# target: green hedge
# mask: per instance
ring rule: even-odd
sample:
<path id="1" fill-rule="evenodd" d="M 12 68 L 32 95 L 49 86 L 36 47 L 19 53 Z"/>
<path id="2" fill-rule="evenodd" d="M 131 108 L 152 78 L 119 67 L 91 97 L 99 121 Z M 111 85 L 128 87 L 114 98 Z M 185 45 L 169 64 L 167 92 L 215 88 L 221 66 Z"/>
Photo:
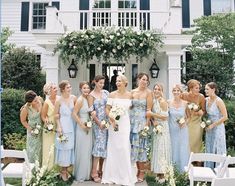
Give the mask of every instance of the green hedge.
<path id="1" fill-rule="evenodd" d="M 25 104 L 24 99 L 25 90 L 8 89 L 4 89 L 2 95 L 2 99 L 1 116 L 1 126 L 2 140 L 4 135 L 5 134 L 19 133 L 23 135 L 27 134 L 26 133 L 26 130 L 20 122 L 20 110 L 23 104 L 24 105 Z"/>

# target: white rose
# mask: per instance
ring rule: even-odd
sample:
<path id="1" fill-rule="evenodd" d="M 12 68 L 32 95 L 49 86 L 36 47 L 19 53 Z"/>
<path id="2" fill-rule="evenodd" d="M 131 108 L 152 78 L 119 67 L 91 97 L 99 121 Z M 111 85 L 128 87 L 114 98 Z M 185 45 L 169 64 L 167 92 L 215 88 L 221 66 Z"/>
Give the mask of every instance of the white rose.
<path id="1" fill-rule="evenodd" d="M 112 52 L 115 53 L 116 53 L 116 49 L 112 49 Z"/>
<path id="2" fill-rule="evenodd" d="M 117 36 L 120 36 L 120 33 L 117 33 Z"/>
<path id="3" fill-rule="evenodd" d="M 149 126 L 145 126 L 144 129 L 144 131 L 148 131 L 149 130 Z"/>
<path id="4" fill-rule="evenodd" d="M 122 48 L 119 46 L 117 46 L 117 49 L 120 50 Z"/>
<path id="5" fill-rule="evenodd" d="M 110 35 L 109 38 L 112 39 L 115 37 L 112 35 Z"/>
<path id="6" fill-rule="evenodd" d="M 102 49 L 99 47 L 96 49 L 100 51 Z"/>
<path id="7" fill-rule="evenodd" d="M 90 128 L 92 127 L 92 122 L 90 121 L 87 122 L 87 127 Z"/>
<path id="8" fill-rule="evenodd" d="M 39 135 L 39 131 L 36 127 L 36 129 L 34 129 L 33 133 L 37 135 L 38 133 Z"/>
<path id="9" fill-rule="evenodd" d="M 143 47 L 143 43 L 140 43 L 140 46 Z"/>
<path id="10" fill-rule="evenodd" d="M 41 129 L 41 126 L 40 125 L 36 125 L 37 130 L 38 129 Z"/>
<path id="11" fill-rule="evenodd" d="M 192 103 L 188 105 L 188 107 L 191 111 L 193 108 L 194 104 Z"/>
<path id="12" fill-rule="evenodd" d="M 109 125 L 108 121 L 105 125 L 105 126 L 108 130 L 109 127 Z"/>
<path id="13" fill-rule="evenodd" d="M 157 125 L 156 128 L 156 130 L 159 132 L 157 133 L 162 133 L 162 126 L 161 125 Z"/>
<path id="14" fill-rule="evenodd" d="M 104 121 L 103 119 L 101 122 L 101 125 L 105 125 L 106 123 L 105 119 Z"/>
<path id="15" fill-rule="evenodd" d="M 184 124 L 185 123 L 185 119 L 183 118 L 182 117 L 179 121 L 179 124 Z"/>
<path id="16" fill-rule="evenodd" d="M 78 46 L 73 46 L 73 49 L 76 49 L 77 47 Z"/>
<path id="17" fill-rule="evenodd" d="M 199 109 L 198 105 L 194 104 L 193 106 L 193 110 L 196 111 L 200 110 Z"/>
<path id="18" fill-rule="evenodd" d="M 48 130 L 52 130 L 53 128 L 53 124 L 48 124 L 50 125 L 47 125 Z"/>
<path id="19" fill-rule="evenodd" d="M 203 122 L 201 122 L 200 126 L 203 128 L 207 127 L 206 126 L 206 124 L 203 120 Z"/>
<path id="20" fill-rule="evenodd" d="M 210 125 L 212 123 L 211 120 L 207 120 L 206 123 L 208 125 Z"/>

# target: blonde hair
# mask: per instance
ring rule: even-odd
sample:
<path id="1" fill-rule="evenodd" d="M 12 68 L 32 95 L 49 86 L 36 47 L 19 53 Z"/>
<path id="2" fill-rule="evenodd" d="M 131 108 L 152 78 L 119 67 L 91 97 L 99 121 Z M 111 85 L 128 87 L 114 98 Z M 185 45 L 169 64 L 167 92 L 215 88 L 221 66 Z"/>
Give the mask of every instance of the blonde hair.
<path id="1" fill-rule="evenodd" d="M 157 85 L 160 89 L 161 91 L 161 97 L 163 97 L 163 84 L 161 83 L 156 83 L 153 87 L 154 90 Z"/>
<path id="2" fill-rule="evenodd" d="M 179 89 L 182 94 L 183 91 L 182 86 L 179 84 L 175 84 L 172 89 L 172 91 L 175 89 Z"/>
<path id="3" fill-rule="evenodd" d="M 43 88 L 43 91 L 45 95 L 50 96 L 51 92 L 51 88 L 55 85 L 55 83 L 49 82 L 50 83 L 46 83 Z"/>
<path id="4" fill-rule="evenodd" d="M 125 87 L 127 87 L 128 83 L 128 80 L 126 76 L 124 75 L 119 75 L 116 77 L 120 77 L 121 80 L 125 83 Z"/>

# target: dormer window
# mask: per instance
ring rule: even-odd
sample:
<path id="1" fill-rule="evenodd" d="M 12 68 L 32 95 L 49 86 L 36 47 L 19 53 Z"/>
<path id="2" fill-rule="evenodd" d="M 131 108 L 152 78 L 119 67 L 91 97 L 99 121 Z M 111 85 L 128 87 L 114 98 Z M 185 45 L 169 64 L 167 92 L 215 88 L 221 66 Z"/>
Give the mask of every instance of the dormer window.
<path id="1" fill-rule="evenodd" d="M 48 6 L 48 3 L 33 3 L 33 9 L 32 24 L 32 28 L 35 29 L 45 29 L 46 27 L 46 6 Z"/>

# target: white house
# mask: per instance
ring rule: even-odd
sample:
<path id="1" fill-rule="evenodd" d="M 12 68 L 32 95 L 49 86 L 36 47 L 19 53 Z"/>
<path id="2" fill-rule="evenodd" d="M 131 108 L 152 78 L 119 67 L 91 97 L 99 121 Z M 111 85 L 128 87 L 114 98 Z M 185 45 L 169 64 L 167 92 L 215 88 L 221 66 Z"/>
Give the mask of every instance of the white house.
<path id="1" fill-rule="evenodd" d="M 156 58 L 157 63 L 160 69 L 159 78 L 151 78 L 151 88 L 155 82 L 160 82 L 164 84 L 165 88 L 166 96 L 170 97 L 171 88 L 175 84 L 181 82 L 181 62 L 186 62 L 185 47 L 190 44 L 191 36 L 182 34 L 182 31 L 191 28 L 194 19 L 204 15 L 208 15 L 216 13 L 234 11 L 235 5 L 235 0 L 53 0 L 2 0 L 1 11 L 2 27 L 10 27 L 10 30 L 14 31 L 13 35 L 9 38 L 9 42 L 14 43 L 18 46 L 26 46 L 36 51 L 41 57 L 41 65 L 46 73 L 46 80 L 57 83 L 63 79 L 67 79 L 72 83 L 74 94 L 78 94 L 78 82 L 85 80 L 90 82 L 95 75 L 106 73 L 110 76 L 112 75 L 112 70 L 116 68 L 127 76 L 129 80 L 129 90 L 134 84 L 134 80 L 138 72 L 146 72 L 150 74 L 149 69 L 153 63 L 153 59 L 145 59 L 143 63 L 137 63 L 133 57 L 128 63 L 116 65 L 114 61 L 110 67 L 103 63 L 98 63 L 97 60 L 90 61 L 90 69 L 86 69 L 86 64 L 78 64 L 78 74 L 76 78 L 69 78 L 67 69 L 69 65 L 64 65 L 62 59 L 58 58 L 58 54 L 52 54 L 59 37 L 68 32 L 82 30 L 93 27 L 110 26 L 122 26 L 126 27 L 130 26 L 139 29 L 149 30 L 150 29 L 159 29 L 164 35 L 164 44 Z"/>

